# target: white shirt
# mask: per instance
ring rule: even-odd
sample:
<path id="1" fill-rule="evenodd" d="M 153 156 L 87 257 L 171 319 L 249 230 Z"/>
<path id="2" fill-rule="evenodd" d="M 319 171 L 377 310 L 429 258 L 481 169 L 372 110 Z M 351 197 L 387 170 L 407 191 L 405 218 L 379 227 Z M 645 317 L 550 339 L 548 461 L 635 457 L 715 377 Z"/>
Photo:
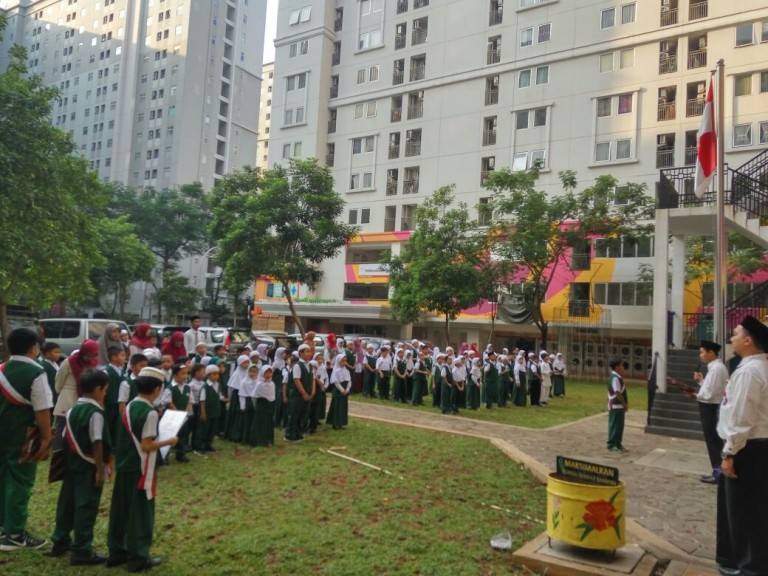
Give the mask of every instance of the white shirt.
<path id="1" fill-rule="evenodd" d="M 376 370 L 379 370 L 383 372 L 390 372 L 392 369 L 392 361 L 391 356 L 385 356 L 387 357 L 382 356 L 377 359 L 376 366 Z"/>
<path id="2" fill-rule="evenodd" d="M 48 383 L 47 374 L 43 372 L 32 381 L 30 401 L 33 409 L 36 412 L 53 408 L 53 397 Z M 16 361 L 22 362 L 40 367 L 36 361 L 25 356 L 17 355 L 13 355 L 10 359 Z"/>
<path id="3" fill-rule="evenodd" d="M 716 358 L 707 364 L 707 373 L 702 382 L 696 398 L 700 402 L 710 404 L 720 404 L 722 400 L 729 377 L 727 368 L 720 358 Z"/>
<path id="4" fill-rule="evenodd" d="M 457 383 L 466 381 L 467 373 L 465 366 L 454 366 L 452 370 L 452 374 L 454 379 Z"/>
<path id="5" fill-rule="evenodd" d="M 184 346 L 188 354 L 196 354 L 196 345 L 201 342 L 205 342 L 205 335 L 202 331 L 191 328 L 184 333 L 183 342 Z"/>
<path id="6" fill-rule="evenodd" d="M 737 454 L 750 439 L 768 439 L 768 360 L 763 353 L 744 357 L 728 381 L 721 406 L 717 430 L 720 437 L 725 440 L 724 451 L 730 454 Z"/>

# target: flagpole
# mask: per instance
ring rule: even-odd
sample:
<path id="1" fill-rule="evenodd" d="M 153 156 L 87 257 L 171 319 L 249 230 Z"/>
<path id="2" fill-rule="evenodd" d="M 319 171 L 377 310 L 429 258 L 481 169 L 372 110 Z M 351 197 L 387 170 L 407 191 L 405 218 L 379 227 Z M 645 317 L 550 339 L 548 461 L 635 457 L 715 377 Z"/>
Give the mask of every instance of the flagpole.
<path id="1" fill-rule="evenodd" d="M 725 224 L 725 183 L 724 160 L 724 89 L 725 85 L 724 68 L 724 60 L 720 59 L 717 63 L 717 90 L 715 95 L 716 111 L 716 126 L 715 126 L 717 158 L 716 169 L 717 176 L 716 185 L 716 203 L 717 207 L 714 275 L 714 340 L 723 347 L 728 339 L 725 312 L 728 264 L 728 241 Z"/>

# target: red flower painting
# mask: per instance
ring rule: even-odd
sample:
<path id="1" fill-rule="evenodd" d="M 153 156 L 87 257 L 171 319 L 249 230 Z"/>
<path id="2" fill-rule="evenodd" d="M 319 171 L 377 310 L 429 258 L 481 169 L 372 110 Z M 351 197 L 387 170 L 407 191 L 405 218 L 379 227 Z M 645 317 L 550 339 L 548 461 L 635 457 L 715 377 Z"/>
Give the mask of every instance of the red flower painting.
<path id="1" fill-rule="evenodd" d="M 580 540 L 583 541 L 592 531 L 596 531 L 600 532 L 608 529 L 613 528 L 616 534 L 617 538 L 621 539 L 620 526 L 619 521 L 622 515 L 616 514 L 617 510 L 614 504 L 615 499 L 618 495 L 617 491 L 608 501 L 604 500 L 600 500 L 589 502 L 585 507 L 585 512 L 582 517 L 583 522 L 576 527 L 583 530 Z"/>

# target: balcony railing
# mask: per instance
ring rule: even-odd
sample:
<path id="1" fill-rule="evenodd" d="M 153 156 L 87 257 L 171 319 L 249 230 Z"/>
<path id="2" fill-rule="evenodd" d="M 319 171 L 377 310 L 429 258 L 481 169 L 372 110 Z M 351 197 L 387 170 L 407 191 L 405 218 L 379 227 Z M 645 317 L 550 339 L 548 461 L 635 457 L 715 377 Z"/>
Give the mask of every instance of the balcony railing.
<path id="1" fill-rule="evenodd" d="M 334 165 L 335 158 L 335 154 L 327 154 L 326 157 L 326 165 L 329 167 L 333 167 Z"/>
<path id="2" fill-rule="evenodd" d="M 501 7 L 500 7 L 495 10 L 491 10 L 489 14 L 489 26 L 497 25 L 502 23 L 503 17 L 503 11 Z"/>
<path id="3" fill-rule="evenodd" d="M 400 0 L 397 2 L 396 13 L 400 14 L 408 11 L 408 0 Z"/>
<path id="4" fill-rule="evenodd" d="M 422 63 L 423 64 L 412 64 L 410 72 L 410 81 L 414 81 L 423 80 L 425 77 L 425 70 L 426 66 Z"/>
<path id="5" fill-rule="evenodd" d="M 411 41 L 412 45 L 424 44 L 427 40 L 427 36 L 428 30 L 423 28 L 421 29 L 414 29 L 412 33 L 412 37 Z"/>
<path id="6" fill-rule="evenodd" d="M 658 121 L 671 120 L 675 119 L 676 115 L 676 109 L 675 102 L 662 103 L 660 102 L 658 106 L 658 113 L 657 117 Z"/>
<path id="7" fill-rule="evenodd" d="M 388 180 L 386 186 L 386 195 L 388 196 L 392 196 L 397 194 L 398 181 L 396 180 Z"/>
<path id="8" fill-rule="evenodd" d="M 666 168 L 674 166 L 674 149 L 670 149 L 668 150 L 657 150 L 656 157 L 656 168 Z"/>
<path id="9" fill-rule="evenodd" d="M 689 117 L 702 116 L 705 104 L 705 100 L 701 98 L 687 100 L 686 105 L 686 116 Z"/>
<path id="10" fill-rule="evenodd" d="M 395 37 L 395 49 L 401 49 L 405 47 L 406 45 L 406 35 L 401 33 L 397 33 Z"/>
<path id="11" fill-rule="evenodd" d="M 688 57 L 688 69 L 703 67 L 707 66 L 707 52 L 706 48 L 705 49 L 689 52 Z"/>
<path id="12" fill-rule="evenodd" d="M 388 157 L 390 159 L 395 159 L 399 157 L 400 153 L 400 144 L 390 144 L 389 146 Z"/>
<path id="13" fill-rule="evenodd" d="M 485 97 L 485 105 L 491 105 L 498 104 L 499 96 L 499 89 L 493 89 L 491 90 L 486 90 Z"/>
<path id="14" fill-rule="evenodd" d="M 676 7 L 675 9 L 664 10 L 661 12 L 660 23 L 661 27 L 668 26 L 677 24 L 678 20 L 678 11 Z"/>
<path id="15" fill-rule="evenodd" d="M 708 1 L 692 3 L 689 6 L 689 20 L 695 20 L 708 17 Z"/>
<path id="16" fill-rule="evenodd" d="M 483 146 L 494 145 L 496 144 L 496 130 L 485 130 L 483 133 Z"/>
<path id="17" fill-rule="evenodd" d="M 337 132 L 336 131 L 336 120 L 329 120 L 328 123 L 328 132 L 329 134 Z"/>
<path id="18" fill-rule="evenodd" d="M 393 232 L 395 231 L 395 227 L 396 219 L 394 218 L 385 218 L 384 221 L 384 231 L 387 232 Z"/>
<path id="19" fill-rule="evenodd" d="M 417 194 L 419 186 L 419 181 L 418 177 L 413 179 L 408 179 L 404 180 L 403 190 L 403 194 Z"/>
<path id="20" fill-rule="evenodd" d="M 405 152 L 405 156 L 407 157 L 420 155 L 421 151 L 421 141 L 412 141 L 406 143 Z"/>
<path id="21" fill-rule="evenodd" d="M 481 186 L 483 183 L 484 185 L 487 180 L 489 176 L 493 171 L 494 170 L 482 170 L 481 173 Z"/>
<path id="22" fill-rule="evenodd" d="M 333 53 L 332 56 L 332 65 L 339 65 L 340 63 L 340 53 Z"/>
<path id="23" fill-rule="evenodd" d="M 659 57 L 659 74 L 672 73 L 677 72 L 677 54 L 666 54 L 662 53 Z"/>
<path id="24" fill-rule="evenodd" d="M 400 226 L 401 231 L 406 231 L 413 230 L 414 228 L 414 223 L 415 219 L 412 217 L 402 217 L 401 220 L 401 228 Z"/>
<path id="25" fill-rule="evenodd" d="M 338 32 L 342 30 L 342 25 L 343 21 L 342 18 L 336 18 L 334 21 L 334 31 Z"/>
<path id="26" fill-rule="evenodd" d="M 393 73 L 393 85 L 398 85 L 403 83 L 404 81 L 404 71 L 400 70 L 395 70 Z"/>
<path id="27" fill-rule="evenodd" d="M 391 113 L 391 122 L 398 122 L 402 120 L 402 108 L 392 108 Z"/>
<path id="28" fill-rule="evenodd" d="M 423 102 L 419 102 L 408 106 L 408 119 L 412 119 L 419 118 L 423 117 Z"/>
<path id="29" fill-rule="evenodd" d="M 490 48 L 489 46 L 487 53 L 487 64 L 499 63 L 501 58 L 501 48 Z"/>
<path id="30" fill-rule="evenodd" d="M 337 86 L 331 86 L 330 89 L 330 98 L 336 98 L 338 97 L 339 87 Z"/>
<path id="31" fill-rule="evenodd" d="M 685 165 L 695 165 L 697 160 L 697 147 L 693 146 L 694 147 L 685 147 Z"/>

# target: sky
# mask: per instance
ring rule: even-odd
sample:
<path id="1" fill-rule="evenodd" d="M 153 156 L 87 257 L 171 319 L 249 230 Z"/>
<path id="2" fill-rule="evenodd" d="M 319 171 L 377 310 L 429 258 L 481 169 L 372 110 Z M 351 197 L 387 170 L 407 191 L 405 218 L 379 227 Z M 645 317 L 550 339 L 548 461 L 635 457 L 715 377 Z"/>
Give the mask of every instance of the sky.
<path id="1" fill-rule="evenodd" d="M 275 36 L 278 4 L 278 0 L 267 0 L 266 28 L 265 33 L 264 51 L 263 62 L 273 62 L 275 53 L 273 41 Z"/>

